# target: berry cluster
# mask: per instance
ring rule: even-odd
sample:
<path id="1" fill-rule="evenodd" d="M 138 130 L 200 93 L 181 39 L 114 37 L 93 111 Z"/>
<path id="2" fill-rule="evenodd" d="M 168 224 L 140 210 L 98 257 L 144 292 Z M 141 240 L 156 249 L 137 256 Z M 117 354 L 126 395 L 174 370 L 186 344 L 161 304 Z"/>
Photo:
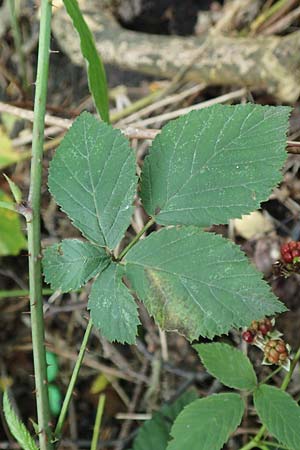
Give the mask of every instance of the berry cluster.
<path id="1" fill-rule="evenodd" d="M 290 367 L 290 347 L 281 338 L 282 334 L 278 330 L 274 328 L 276 320 L 265 318 L 257 321 L 252 321 L 250 326 L 242 333 L 243 340 L 249 344 L 252 344 L 259 348 L 263 351 L 264 355 L 263 364 L 270 365 L 274 364 L 282 366 L 288 371 Z"/>
<path id="2" fill-rule="evenodd" d="M 286 243 L 281 246 L 281 255 L 283 262 L 287 263 L 288 264 L 297 262 L 297 259 L 295 262 L 295 258 L 299 258 L 300 261 L 300 242 L 293 241 L 289 241 L 291 242 Z"/>
<path id="3" fill-rule="evenodd" d="M 289 351 L 285 343 L 282 339 L 270 339 L 266 344 L 265 346 L 264 353 L 266 363 L 273 364 L 281 365 L 286 362 L 289 356 Z"/>
<path id="4" fill-rule="evenodd" d="M 273 329 L 273 325 L 271 320 L 267 318 L 265 318 L 258 321 L 252 321 L 251 325 L 250 326 L 247 330 L 243 332 L 242 337 L 244 341 L 248 343 L 252 343 L 258 335 L 259 336 L 266 336 Z"/>

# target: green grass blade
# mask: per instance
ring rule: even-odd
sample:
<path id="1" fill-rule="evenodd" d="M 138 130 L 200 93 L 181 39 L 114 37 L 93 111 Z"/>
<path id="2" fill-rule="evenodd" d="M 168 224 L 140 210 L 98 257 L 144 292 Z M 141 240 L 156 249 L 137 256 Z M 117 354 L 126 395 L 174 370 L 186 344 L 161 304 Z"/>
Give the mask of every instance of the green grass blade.
<path id="1" fill-rule="evenodd" d="M 9 400 L 7 392 L 5 390 L 3 397 L 3 408 L 5 417 L 11 433 L 20 445 L 22 449 L 29 450 L 38 450 L 34 440 L 25 426 L 22 422 L 18 417 L 13 409 Z"/>
<path id="2" fill-rule="evenodd" d="M 109 122 L 109 104 L 108 91 L 105 70 L 101 58 L 96 49 L 93 36 L 80 11 L 77 0 L 63 0 L 67 11 L 73 22 L 73 24 L 79 35 L 80 39 L 80 44 L 82 53 L 87 63 L 87 67 L 89 88 L 92 95 L 98 112 L 100 116 L 105 122 Z"/>

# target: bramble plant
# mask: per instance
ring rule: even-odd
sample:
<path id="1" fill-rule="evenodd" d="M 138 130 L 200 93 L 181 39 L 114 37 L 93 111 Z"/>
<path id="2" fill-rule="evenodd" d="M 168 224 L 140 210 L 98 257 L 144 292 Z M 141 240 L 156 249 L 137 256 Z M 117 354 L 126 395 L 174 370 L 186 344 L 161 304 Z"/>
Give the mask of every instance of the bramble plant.
<path id="1" fill-rule="evenodd" d="M 277 300 L 259 274 L 249 263 L 239 248 L 227 240 L 203 229 L 215 223 L 223 223 L 257 208 L 280 179 L 280 170 L 285 158 L 284 150 L 289 108 L 248 104 L 233 106 L 218 105 L 186 115 L 166 125 L 153 143 L 143 165 L 139 191 L 142 203 L 150 218 L 143 230 L 118 254 L 114 253 L 130 223 L 137 186 L 134 154 L 122 133 L 85 112 L 77 119 L 57 150 L 49 169 L 49 188 L 56 201 L 88 240 L 67 239 L 46 249 L 44 253 L 44 274 L 52 288 L 64 292 L 80 288 L 90 279 L 94 279 L 88 305 L 93 323 L 108 340 L 135 343 L 139 321 L 133 294 L 142 300 L 161 328 L 181 332 L 191 341 L 201 336 L 212 338 L 227 332 L 233 327 L 248 327 L 242 335 L 245 340 L 258 346 L 264 351 L 264 364 L 275 364 L 288 370 L 282 389 L 286 388 L 299 356 L 298 354 L 290 368 L 290 351 L 274 326 L 274 320 L 260 318 L 284 311 L 286 307 Z M 299 408 L 289 395 L 274 387 L 258 382 L 252 365 L 243 353 L 224 343 L 200 344 L 195 347 L 208 371 L 228 387 L 247 391 L 253 395 L 255 407 L 264 425 L 259 433 L 243 449 L 266 448 L 263 439 L 267 427 L 271 434 L 288 448 L 296 450 L 300 445 L 300 436 L 296 424 L 300 416 Z M 171 430 L 172 440 L 165 446 L 168 450 L 195 449 L 209 450 L 220 449 L 241 422 L 245 407 L 242 397 L 235 393 L 224 393 L 193 401 L 177 417 Z M 140 240 L 155 222 L 165 227 Z"/>

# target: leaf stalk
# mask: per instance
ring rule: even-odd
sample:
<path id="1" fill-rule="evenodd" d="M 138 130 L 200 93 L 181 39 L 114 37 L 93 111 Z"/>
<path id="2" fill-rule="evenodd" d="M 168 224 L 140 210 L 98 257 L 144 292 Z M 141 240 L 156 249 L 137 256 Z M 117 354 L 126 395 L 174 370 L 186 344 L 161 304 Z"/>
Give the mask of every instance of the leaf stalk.
<path id="1" fill-rule="evenodd" d="M 142 235 L 155 223 L 155 219 L 153 218 L 151 218 L 141 230 L 134 238 L 125 248 L 120 254 L 117 259 L 117 261 L 120 261 L 128 252 L 139 240 Z"/>
<path id="2" fill-rule="evenodd" d="M 90 337 L 93 326 L 92 320 L 90 319 L 85 332 L 80 349 L 75 366 L 74 367 L 70 381 L 67 390 L 63 404 L 61 410 L 57 423 L 54 434 L 56 438 L 60 438 L 65 419 L 69 406 L 73 393 L 75 385 L 77 381 L 79 373 L 84 356 L 89 338 Z"/>

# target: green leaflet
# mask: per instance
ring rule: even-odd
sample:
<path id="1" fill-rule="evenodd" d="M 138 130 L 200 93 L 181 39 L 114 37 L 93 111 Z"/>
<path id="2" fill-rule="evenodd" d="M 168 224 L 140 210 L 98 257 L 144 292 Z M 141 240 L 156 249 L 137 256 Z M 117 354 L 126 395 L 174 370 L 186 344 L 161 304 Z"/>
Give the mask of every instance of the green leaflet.
<path id="1" fill-rule="evenodd" d="M 8 396 L 7 391 L 5 391 L 3 397 L 3 404 L 4 414 L 10 431 L 21 447 L 22 449 L 27 450 L 39 450 L 34 440 L 25 426 L 21 420 L 17 416 L 10 403 Z"/>
<path id="2" fill-rule="evenodd" d="M 132 450 L 166 450 L 167 445 L 172 424 L 178 415 L 183 409 L 187 405 L 197 398 L 195 391 L 189 391 L 181 395 L 174 403 L 164 405 L 160 410 L 154 413 L 151 419 L 147 421 L 140 427 L 137 435 L 134 440 Z"/>
<path id="3" fill-rule="evenodd" d="M 276 437 L 277 440 L 292 450 L 298 450 L 300 447 L 300 408 L 290 395 L 276 387 L 263 384 L 254 393 L 254 401 L 255 407 L 260 418 L 271 434 Z"/>
<path id="4" fill-rule="evenodd" d="M 78 289 L 85 284 L 90 279 L 103 270 L 108 266 L 110 259 L 103 248 L 95 246 L 88 242 L 84 242 L 77 239 L 67 239 L 59 243 L 46 248 L 44 252 L 43 267 L 46 282 L 51 284 L 52 289 L 67 292 Z"/>
<path id="5" fill-rule="evenodd" d="M 118 244 L 129 225 L 133 209 L 132 205 L 136 187 L 135 164 L 135 156 L 127 140 L 119 131 L 104 123 L 100 122 L 89 113 L 82 113 L 65 136 L 56 153 L 50 165 L 49 178 L 49 189 L 57 202 L 83 234 L 87 238 L 98 245 L 113 248 Z"/>
<path id="6" fill-rule="evenodd" d="M 108 90 L 104 66 L 95 46 L 94 40 L 93 36 L 84 19 L 78 5 L 77 0 L 63 0 L 67 11 L 73 22 L 73 24 L 79 35 L 80 39 L 80 44 L 82 53 L 87 63 L 89 88 L 94 99 L 95 105 L 101 118 L 106 122 L 109 122 L 109 103 Z"/>
<path id="7" fill-rule="evenodd" d="M 59 367 L 57 357 L 53 352 L 47 351 L 46 352 L 47 374 L 47 379 L 48 383 L 49 383 L 53 382 L 56 378 L 58 374 L 59 370 Z"/>
<path id="8" fill-rule="evenodd" d="M 0 155 L 0 170 L 1 170 L 14 164 L 22 160 L 23 154 L 23 152 L 19 152 L 15 150 L 12 144 L 11 140 L 1 125 L 0 127 L 0 146 L 1 150 Z M 0 117 L 3 118 L 3 112 Z"/>
<path id="9" fill-rule="evenodd" d="M 281 179 L 280 169 L 286 157 L 285 149 L 290 107 L 274 107 L 248 104 L 231 106 L 217 105 L 187 114 L 174 121 L 169 122 L 155 139 L 143 166 L 141 195 L 144 206 L 149 215 L 156 216 L 158 223 L 165 225 L 196 225 L 205 227 L 214 224 L 225 223 L 231 218 L 237 218 L 258 208 L 261 201 L 266 200 L 272 189 Z"/>
<path id="10" fill-rule="evenodd" d="M 248 357 L 244 353 L 230 345 L 222 343 L 207 343 L 205 344 L 199 344 L 194 346 L 200 357 L 203 364 L 209 373 L 221 381 L 225 385 L 237 389 L 244 389 L 249 390 L 254 389 L 257 383 L 256 375 L 252 365 Z"/>
<path id="11" fill-rule="evenodd" d="M 224 394 L 216 394 L 206 398 L 196 400 L 184 408 L 177 418 L 171 430 L 171 435 L 173 439 L 168 445 L 167 450 L 181 450 L 185 449 L 192 450 L 220 450 L 228 439 L 231 433 L 233 433 L 241 421 L 244 410 L 244 405 L 242 399 L 238 394 L 230 393 Z"/>
<path id="12" fill-rule="evenodd" d="M 58 416 L 61 410 L 61 408 L 63 400 L 61 392 L 58 386 L 57 386 L 53 384 L 49 384 L 48 387 L 49 405 L 51 413 L 54 416 Z"/>
<path id="13" fill-rule="evenodd" d="M 19 214 L 15 212 L 0 207 L 0 256 L 15 255 L 19 254 L 21 250 L 27 248 L 27 243 L 24 235 L 21 230 L 21 223 Z M 6 202 L 11 203 L 11 198 L 6 194 L 0 190 L 0 202 Z"/>
<path id="14" fill-rule="evenodd" d="M 93 284 L 88 304 L 90 310 L 93 323 L 108 340 L 131 344 L 135 343 L 139 321 L 137 309 L 137 305 L 126 287 L 122 281 L 123 271 L 122 267 L 113 263 L 105 270 L 100 274 Z"/>
<path id="15" fill-rule="evenodd" d="M 168 330 L 176 330 L 184 335 L 190 340 L 196 339 L 200 335 L 212 338 L 216 335 L 226 333 L 233 327 L 247 326 L 253 320 L 285 310 L 285 308 L 270 291 L 269 286 L 261 279 L 261 275 L 248 263 L 247 259 L 237 246 L 219 236 L 210 233 L 206 233 L 195 227 L 177 227 L 153 233 L 130 250 L 126 256 L 125 264 L 126 275 L 133 289 L 162 328 Z"/>

